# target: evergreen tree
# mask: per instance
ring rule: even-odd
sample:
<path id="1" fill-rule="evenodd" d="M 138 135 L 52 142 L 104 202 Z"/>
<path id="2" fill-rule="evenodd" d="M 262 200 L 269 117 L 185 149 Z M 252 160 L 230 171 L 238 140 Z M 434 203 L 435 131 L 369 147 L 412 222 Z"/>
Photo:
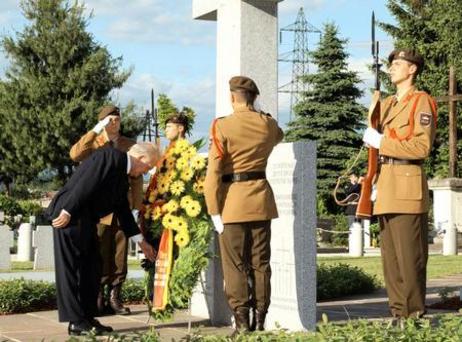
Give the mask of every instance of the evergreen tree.
<path id="1" fill-rule="evenodd" d="M 385 23 L 381 23 L 382 28 L 393 37 L 395 48 L 414 48 L 425 58 L 425 66 L 423 72 L 417 79 L 417 87 L 428 92 L 433 96 L 448 95 L 448 82 L 449 66 L 455 66 L 458 83 L 457 92 L 461 94 L 462 88 L 462 37 L 462 2 L 458 0 L 441 0 L 437 1 L 425 0 L 389 0 L 387 6 L 396 21 L 396 25 Z M 431 176 L 446 177 L 448 172 L 448 113 L 446 104 L 439 104 L 437 134 L 431 156 L 426 163 L 427 173 Z M 458 147 L 459 171 L 462 166 L 462 141 L 459 140 Z M 458 116 L 460 121 L 461 112 L 459 105 Z M 459 128 L 458 137 L 462 133 Z"/>
<path id="2" fill-rule="evenodd" d="M 122 109 L 121 118 L 121 135 L 125 136 L 132 139 L 136 141 L 138 136 L 142 134 L 144 130 L 146 124 L 145 119 L 142 115 L 142 109 L 137 107 L 134 101 L 129 101 L 126 106 Z"/>
<path id="3" fill-rule="evenodd" d="M 303 99 L 295 106 L 295 119 L 289 123 L 285 140 L 294 141 L 305 139 L 317 141 L 318 194 L 319 199 L 327 204 L 328 209 L 333 210 L 331 193 L 334 188 L 336 179 L 345 170 L 346 162 L 350 160 L 351 156 L 357 153 L 362 143 L 361 136 L 358 132 L 363 126 L 362 122 L 365 118 L 367 110 L 356 101 L 361 97 L 362 93 L 357 84 L 361 81 L 356 73 L 348 70 L 347 62 L 348 54 L 345 50 L 346 40 L 340 39 L 337 27 L 333 24 L 326 24 L 318 49 L 311 53 L 312 61 L 318 68 L 316 73 L 303 76 L 311 89 L 304 94 Z"/>
<path id="4" fill-rule="evenodd" d="M 1 173 L 29 180 L 46 168 L 56 169 L 61 180 L 66 178 L 71 171 L 72 163 L 69 157 L 69 149 L 79 138 L 95 124 L 97 111 L 109 98 L 109 92 L 115 88 L 120 88 L 129 76 L 130 71 L 120 71 L 122 58 L 113 58 L 105 47 L 97 43 L 92 35 L 86 31 L 89 18 L 84 15 L 84 6 L 76 1 L 70 4 L 65 0 L 22 0 L 21 5 L 22 12 L 28 23 L 24 29 L 13 36 L 4 36 L 0 43 L 11 63 L 4 79 L 0 81 L 0 128 L 2 132 L 0 144 Z"/>

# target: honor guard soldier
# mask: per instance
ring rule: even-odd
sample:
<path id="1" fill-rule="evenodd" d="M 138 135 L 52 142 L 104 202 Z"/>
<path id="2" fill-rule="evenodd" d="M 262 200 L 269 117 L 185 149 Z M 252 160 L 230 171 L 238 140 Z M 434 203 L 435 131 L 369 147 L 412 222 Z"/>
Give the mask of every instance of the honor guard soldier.
<path id="1" fill-rule="evenodd" d="M 271 219 L 276 218 L 278 214 L 272 190 L 266 178 L 265 172 L 268 158 L 275 145 L 283 139 L 283 132 L 271 115 L 255 110 L 254 103 L 259 91 L 254 81 L 248 77 L 237 76 L 230 79 L 230 97 L 233 109 L 232 115 L 214 120 L 211 129 L 211 145 L 209 151 L 208 165 L 205 183 L 205 198 L 209 213 L 219 234 L 219 243 L 224 276 L 225 290 L 229 305 L 235 317 L 236 331 L 263 330 L 265 319 L 270 302 L 270 253 Z M 252 323 L 248 322 L 251 308 L 254 314 Z"/>
<path id="2" fill-rule="evenodd" d="M 371 195 L 375 200 L 373 213 L 378 216 L 380 227 L 380 240 L 385 282 L 389 300 L 389 305 L 392 315 L 397 318 L 420 317 L 425 313 L 426 269 L 428 254 L 428 224 L 429 194 L 426 177 L 423 168 L 424 160 L 429 156 L 435 136 L 437 112 L 435 100 L 425 92 L 417 90 L 414 86 L 416 76 L 422 71 L 424 60 L 418 53 L 412 50 L 400 49 L 393 51 L 389 57 L 390 66 L 389 71 L 391 81 L 396 87 L 396 94 L 387 98 L 382 102 L 380 119 L 378 131 L 368 127 L 362 141 L 379 150 L 379 170 L 376 183 L 376 192 Z"/>

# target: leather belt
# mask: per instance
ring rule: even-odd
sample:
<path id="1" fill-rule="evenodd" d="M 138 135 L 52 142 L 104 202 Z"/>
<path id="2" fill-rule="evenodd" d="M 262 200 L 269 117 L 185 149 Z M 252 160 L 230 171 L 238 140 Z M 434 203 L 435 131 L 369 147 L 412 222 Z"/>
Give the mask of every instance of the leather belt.
<path id="1" fill-rule="evenodd" d="M 423 160 L 410 160 L 398 159 L 381 155 L 380 155 L 378 160 L 379 164 L 383 164 L 400 165 L 421 165 L 423 164 Z"/>
<path id="2" fill-rule="evenodd" d="M 266 179 L 266 175 L 265 171 L 256 171 L 254 172 L 246 172 L 227 174 L 222 176 L 222 181 L 225 183 L 239 182 L 253 180 Z"/>

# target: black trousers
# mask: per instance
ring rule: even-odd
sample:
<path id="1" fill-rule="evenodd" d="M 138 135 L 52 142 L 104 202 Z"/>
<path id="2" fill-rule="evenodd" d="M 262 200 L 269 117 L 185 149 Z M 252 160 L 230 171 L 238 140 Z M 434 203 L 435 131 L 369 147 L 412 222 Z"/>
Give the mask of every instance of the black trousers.
<path id="1" fill-rule="evenodd" d="M 96 305 L 101 275 L 101 264 L 97 238 L 96 224 L 80 220 L 77 222 L 72 222 L 65 228 L 57 229 L 53 228 L 56 283 L 58 312 L 60 322 L 77 322 L 83 319 L 92 318 L 96 315 L 97 311 Z"/>

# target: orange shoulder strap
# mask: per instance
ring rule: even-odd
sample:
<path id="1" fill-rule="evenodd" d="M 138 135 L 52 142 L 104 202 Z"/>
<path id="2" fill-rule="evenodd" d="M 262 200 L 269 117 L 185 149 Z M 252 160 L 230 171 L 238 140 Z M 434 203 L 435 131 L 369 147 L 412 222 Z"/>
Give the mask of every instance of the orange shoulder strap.
<path id="1" fill-rule="evenodd" d="M 218 119 L 214 119 L 212 126 L 212 137 L 213 143 L 216 147 L 218 154 L 219 158 L 222 159 L 223 157 L 223 150 L 217 138 L 216 131 L 216 127 Z"/>

